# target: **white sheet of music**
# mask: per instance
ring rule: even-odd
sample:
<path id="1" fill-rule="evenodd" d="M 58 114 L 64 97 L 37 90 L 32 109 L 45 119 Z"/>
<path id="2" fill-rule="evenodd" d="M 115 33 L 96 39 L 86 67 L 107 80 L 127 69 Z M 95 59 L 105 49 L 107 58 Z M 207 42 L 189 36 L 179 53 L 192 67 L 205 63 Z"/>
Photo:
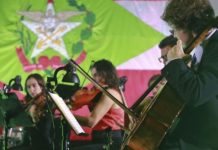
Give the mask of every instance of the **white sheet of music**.
<path id="1" fill-rule="evenodd" d="M 49 93 L 53 100 L 64 116 L 67 121 L 73 129 L 74 130 L 76 134 L 82 134 L 86 133 L 84 131 L 74 116 L 70 110 L 61 97 L 57 94 L 51 93 L 49 91 Z"/>

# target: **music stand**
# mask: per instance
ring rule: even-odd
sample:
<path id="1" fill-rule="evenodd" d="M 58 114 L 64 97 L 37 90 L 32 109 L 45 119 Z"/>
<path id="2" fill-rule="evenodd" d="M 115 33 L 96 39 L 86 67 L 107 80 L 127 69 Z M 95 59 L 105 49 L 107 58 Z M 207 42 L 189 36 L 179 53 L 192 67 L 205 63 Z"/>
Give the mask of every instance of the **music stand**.
<path id="1" fill-rule="evenodd" d="M 64 99 L 68 99 L 73 95 L 74 95 L 75 92 L 80 89 L 79 85 L 77 84 L 72 85 L 58 84 L 55 89 L 55 90 L 59 96 L 63 98 Z"/>
<path id="2" fill-rule="evenodd" d="M 4 135 L 3 136 L 3 146 L 2 144 L 3 150 L 5 150 L 7 149 L 8 139 L 7 140 L 8 132 L 8 128 L 14 127 L 17 126 L 25 126 L 25 127 L 33 125 L 31 120 L 29 116 L 27 115 L 23 109 L 23 108 L 16 95 L 17 94 L 11 93 L 7 93 L 5 97 L 3 98 L 2 98 L 3 96 L 0 97 L 0 126 L 3 126 Z"/>

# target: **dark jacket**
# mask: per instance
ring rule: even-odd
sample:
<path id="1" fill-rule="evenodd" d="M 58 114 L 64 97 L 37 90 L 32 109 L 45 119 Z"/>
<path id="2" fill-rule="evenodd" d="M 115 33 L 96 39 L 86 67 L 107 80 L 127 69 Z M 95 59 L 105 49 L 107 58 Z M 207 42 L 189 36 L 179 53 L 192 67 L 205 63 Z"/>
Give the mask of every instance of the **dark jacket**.
<path id="1" fill-rule="evenodd" d="M 203 55 L 200 63 L 197 70 L 195 71 L 187 67 L 183 60 L 177 59 L 172 61 L 163 68 L 162 73 L 166 78 L 169 84 L 187 103 L 183 111 L 180 116 L 180 121 L 173 132 L 174 138 L 180 138 L 187 142 L 201 146 L 211 147 L 218 148 L 218 31 L 216 31 L 208 41 L 204 41 L 203 46 Z"/>

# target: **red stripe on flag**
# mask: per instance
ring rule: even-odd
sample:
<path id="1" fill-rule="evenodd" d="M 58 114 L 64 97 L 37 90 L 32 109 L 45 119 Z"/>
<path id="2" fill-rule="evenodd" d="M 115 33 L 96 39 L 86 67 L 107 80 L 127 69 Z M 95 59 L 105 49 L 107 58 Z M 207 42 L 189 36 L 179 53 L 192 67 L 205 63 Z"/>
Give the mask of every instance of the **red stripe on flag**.
<path id="1" fill-rule="evenodd" d="M 51 3 L 53 3 L 53 0 L 48 0 L 48 4 Z"/>

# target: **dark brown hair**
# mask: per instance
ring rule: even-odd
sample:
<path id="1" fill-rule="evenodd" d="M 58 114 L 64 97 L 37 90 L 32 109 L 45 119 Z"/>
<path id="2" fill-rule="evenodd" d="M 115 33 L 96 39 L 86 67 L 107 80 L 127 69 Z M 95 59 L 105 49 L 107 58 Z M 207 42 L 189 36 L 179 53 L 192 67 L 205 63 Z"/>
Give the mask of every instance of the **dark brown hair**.
<path id="1" fill-rule="evenodd" d="M 106 84 L 110 87 L 118 89 L 118 85 L 119 81 L 117 74 L 116 69 L 113 64 L 109 61 L 104 59 L 97 61 L 93 64 L 94 65 L 91 67 L 96 69 L 96 73 L 105 80 L 105 84 Z"/>
<path id="2" fill-rule="evenodd" d="M 177 41 L 177 37 L 176 39 L 173 35 L 169 35 L 171 36 L 168 36 L 161 40 L 158 46 L 160 47 L 158 48 L 163 48 L 167 46 L 169 46 L 174 47 L 172 46 L 176 45 Z"/>
<path id="3" fill-rule="evenodd" d="M 162 19 L 166 21 L 169 25 L 172 25 L 179 29 L 184 29 L 188 31 L 193 32 L 197 34 L 201 33 L 206 27 L 206 26 L 214 20 L 215 16 L 214 10 L 213 9 L 209 1 L 210 0 L 169 0 L 169 1 L 162 16 Z"/>

